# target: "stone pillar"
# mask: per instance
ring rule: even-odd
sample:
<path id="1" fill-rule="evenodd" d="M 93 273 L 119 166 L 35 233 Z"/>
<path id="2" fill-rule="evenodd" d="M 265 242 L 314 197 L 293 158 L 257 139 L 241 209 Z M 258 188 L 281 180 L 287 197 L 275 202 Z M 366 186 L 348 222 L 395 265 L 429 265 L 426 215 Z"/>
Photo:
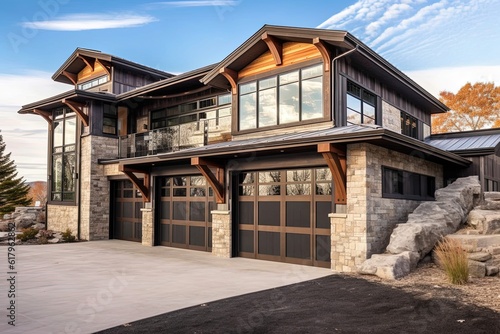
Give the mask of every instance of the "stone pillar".
<path id="1" fill-rule="evenodd" d="M 212 254 L 218 257 L 230 258 L 232 254 L 232 228 L 230 210 L 211 210 L 212 218 Z"/>
<path id="2" fill-rule="evenodd" d="M 154 235 L 153 216 L 151 207 L 147 205 L 149 203 L 146 203 L 146 207 L 140 209 L 142 213 L 142 245 L 147 246 L 154 246 Z"/>
<path id="3" fill-rule="evenodd" d="M 346 265 L 349 261 L 348 251 L 350 247 L 350 239 L 351 235 L 346 227 L 347 214 L 343 213 L 330 213 L 329 216 L 331 223 L 331 269 L 338 272 L 350 272 L 351 270 L 350 266 Z"/>

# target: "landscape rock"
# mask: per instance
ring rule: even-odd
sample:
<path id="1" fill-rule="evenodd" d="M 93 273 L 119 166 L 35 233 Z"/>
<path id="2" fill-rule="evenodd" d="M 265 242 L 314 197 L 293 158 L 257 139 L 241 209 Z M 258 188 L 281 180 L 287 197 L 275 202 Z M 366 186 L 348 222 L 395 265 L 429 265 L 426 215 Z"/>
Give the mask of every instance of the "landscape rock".
<path id="1" fill-rule="evenodd" d="M 467 256 L 469 260 L 471 260 L 481 262 L 485 262 L 493 257 L 492 256 L 490 253 L 478 252 L 476 253 L 471 253 Z"/>
<path id="2" fill-rule="evenodd" d="M 485 277 L 486 273 L 486 265 L 485 263 L 471 260 L 468 261 L 469 275 L 472 277 L 480 278 Z"/>
<path id="3" fill-rule="evenodd" d="M 415 268 L 419 257 L 418 255 L 411 252 L 403 252 L 403 253 L 394 255 L 390 254 L 375 254 L 369 259 L 362 264 L 358 271 L 359 273 L 364 274 L 375 275 L 381 278 L 391 280 L 398 279 L 407 275 Z"/>
<path id="4" fill-rule="evenodd" d="M 475 209 L 470 212 L 468 218 L 467 223 L 482 234 L 500 234 L 500 211 L 486 210 L 479 209 Z"/>
<path id="5" fill-rule="evenodd" d="M 36 215 L 32 213 L 22 213 L 24 214 L 18 216 L 14 219 L 15 225 L 17 230 L 20 230 L 24 228 L 27 228 L 34 224 L 36 219 Z"/>
<path id="6" fill-rule="evenodd" d="M 414 252 L 419 254 L 420 259 L 424 258 L 434 247 L 439 240 L 448 233 L 448 229 L 446 225 L 438 222 L 426 222 L 424 223 L 398 224 L 391 235 L 389 244 L 387 248 L 387 251 L 393 254 L 398 254 L 407 251 Z"/>
<path id="7" fill-rule="evenodd" d="M 48 243 L 50 243 L 54 244 L 59 242 L 61 240 L 58 238 L 51 238 L 53 239 L 48 239 Z"/>
<path id="8" fill-rule="evenodd" d="M 498 274 L 499 272 L 499 267 L 495 266 L 486 266 L 486 276 L 494 276 Z"/>
<path id="9" fill-rule="evenodd" d="M 11 219 L 11 215 L 9 214 L 4 214 L 3 218 L 4 220 L 8 220 Z"/>
<path id="10" fill-rule="evenodd" d="M 481 186 L 479 180 L 477 176 L 466 177 L 457 179 L 456 181 L 444 188 L 436 190 L 435 195 L 436 201 L 444 201 L 442 202 L 452 201 L 457 202 L 462 208 L 467 213 L 472 210 L 475 200 L 478 200 L 481 193 Z"/>
<path id="11" fill-rule="evenodd" d="M 4 221 L 0 222 L 0 232 L 8 232 L 9 230 L 9 223 L 11 223 L 11 221 Z"/>

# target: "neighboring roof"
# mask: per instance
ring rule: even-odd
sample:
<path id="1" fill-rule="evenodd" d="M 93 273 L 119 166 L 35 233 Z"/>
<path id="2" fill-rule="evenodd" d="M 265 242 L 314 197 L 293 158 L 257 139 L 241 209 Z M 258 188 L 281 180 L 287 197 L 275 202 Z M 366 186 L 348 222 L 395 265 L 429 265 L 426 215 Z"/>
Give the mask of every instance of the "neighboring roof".
<path id="1" fill-rule="evenodd" d="M 237 72 L 249 64 L 256 58 L 263 53 L 268 50 L 266 43 L 262 39 L 263 34 L 266 33 L 284 42 L 291 41 L 307 43 L 312 43 L 314 38 L 318 38 L 323 42 L 340 48 L 346 51 L 351 50 L 356 48 L 357 51 L 348 56 L 353 57 L 369 66 L 371 70 L 378 73 L 378 76 L 385 76 L 393 80 L 398 86 L 398 90 L 407 95 L 411 95 L 418 96 L 426 102 L 425 107 L 433 113 L 447 112 L 449 108 L 411 79 L 347 31 L 338 30 L 303 28 L 265 25 L 224 59 L 210 72 L 201 80 L 203 83 L 223 87 L 227 85 L 227 81 L 222 77 L 221 72 L 224 68 L 228 68 Z"/>
<path id="2" fill-rule="evenodd" d="M 113 65 L 119 65 L 126 68 L 146 73 L 159 79 L 172 77 L 174 74 L 159 70 L 146 66 L 96 50 L 77 48 L 55 73 L 51 78 L 55 81 L 71 84 L 73 83 L 62 73 L 65 71 L 76 74 L 86 67 L 85 57 L 110 63 Z"/>
<path id="3" fill-rule="evenodd" d="M 448 133 L 432 135 L 426 142 L 430 145 L 440 149 L 456 153 L 457 154 L 466 156 L 479 155 L 485 155 L 494 154 L 496 150 L 500 155 L 500 128 L 495 129 L 491 129 L 471 131 Z"/>
<path id="4" fill-rule="evenodd" d="M 145 166 L 163 161 L 177 161 L 194 157 L 207 157 L 230 158 L 236 155 L 248 153 L 257 154 L 264 152 L 279 152 L 283 150 L 303 148 L 310 152 L 311 147 L 319 143 L 326 142 L 337 144 L 341 144 L 361 142 L 368 142 L 406 153 L 412 151 L 417 151 L 422 153 L 425 159 L 442 163 L 464 166 L 468 166 L 471 162 L 453 153 L 435 148 L 420 141 L 377 126 L 361 125 L 352 125 L 341 127 L 337 127 L 321 130 L 272 136 L 268 137 L 223 142 L 154 156 L 111 160 L 101 163 L 114 163 L 119 162 L 125 165 Z"/>

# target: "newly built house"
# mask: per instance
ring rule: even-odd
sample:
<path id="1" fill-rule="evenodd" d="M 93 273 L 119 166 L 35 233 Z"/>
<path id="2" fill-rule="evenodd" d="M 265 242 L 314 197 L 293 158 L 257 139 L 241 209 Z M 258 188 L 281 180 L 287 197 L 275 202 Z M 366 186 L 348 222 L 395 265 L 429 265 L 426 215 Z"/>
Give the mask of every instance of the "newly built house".
<path id="1" fill-rule="evenodd" d="M 49 229 L 62 230 L 69 228 L 83 240 L 117 239 L 210 252 L 223 257 L 244 257 L 325 267 L 349 272 L 372 255 L 383 251 L 395 224 L 404 222 L 408 214 L 421 202 L 434 199 L 434 191 L 447 183 L 451 178 L 475 172 L 471 167 L 479 155 L 490 156 L 499 166 L 499 132 L 486 151 L 472 157 L 452 149 L 431 134 L 431 114 L 447 112 L 446 106 L 348 32 L 266 25 L 220 62 L 179 75 L 173 75 L 94 50 L 77 49 L 54 74 L 52 79 L 69 84 L 69 92 L 23 106 L 19 113 L 40 115 L 48 122 L 49 135 L 47 223 Z M 482 178 L 484 185 L 498 188 L 499 172 Z"/>

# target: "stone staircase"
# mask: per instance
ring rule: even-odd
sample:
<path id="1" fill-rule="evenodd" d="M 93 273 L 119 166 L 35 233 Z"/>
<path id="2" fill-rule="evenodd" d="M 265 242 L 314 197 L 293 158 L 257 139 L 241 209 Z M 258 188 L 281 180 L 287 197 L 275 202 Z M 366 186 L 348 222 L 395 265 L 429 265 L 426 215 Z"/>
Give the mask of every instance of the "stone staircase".
<path id="1" fill-rule="evenodd" d="M 477 206 L 469 213 L 466 228 L 460 230 L 455 233 L 447 236 L 460 242 L 465 250 L 468 252 L 469 264 L 469 272 L 472 277 L 494 276 L 499 274 L 500 268 L 500 192 L 486 192 L 484 195 L 484 200 L 481 205 Z"/>

